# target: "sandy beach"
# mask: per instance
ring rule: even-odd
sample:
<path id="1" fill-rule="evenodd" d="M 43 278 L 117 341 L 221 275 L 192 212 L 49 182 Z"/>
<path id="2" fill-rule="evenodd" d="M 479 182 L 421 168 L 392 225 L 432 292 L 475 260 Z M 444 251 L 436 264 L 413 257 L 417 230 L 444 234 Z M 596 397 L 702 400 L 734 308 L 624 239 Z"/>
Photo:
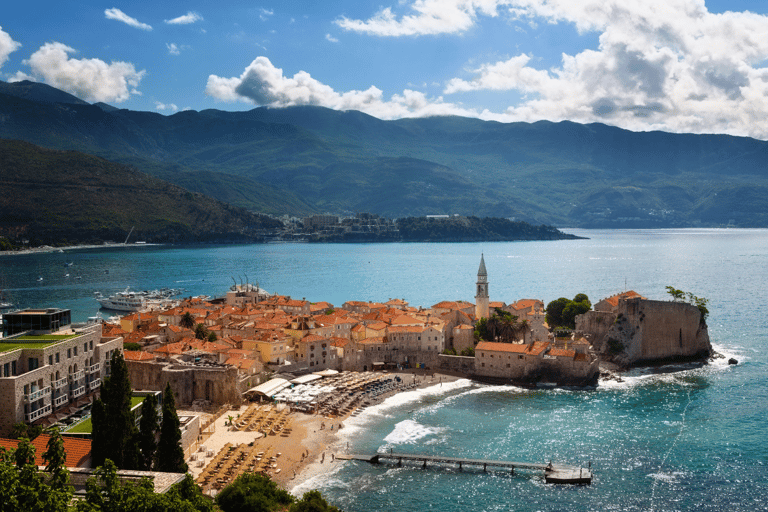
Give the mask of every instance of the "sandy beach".
<path id="1" fill-rule="evenodd" d="M 317 476 L 331 471 L 335 465 L 344 463 L 336 460 L 335 455 L 347 449 L 343 425 L 350 415 L 332 417 L 285 410 L 279 412 L 280 407 L 270 404 L 251 404 L 238 408 L 234 408 L 226 412 L 213 423 L 213 432 L 187 460 L 191 474 L 207 493 L 215 492 L 217 478 L 219 488 L 232 480 L 240 473 L 247 471 L 264 471 L 283 488 L 290 491 Z M 284 418 L 285 430 L 277 434 L 264 435 L 259 432 L 238 430 L 238 426 L 247 423 L 246 416 L 256 417 L 260 414 Z M 403 381 L 410 383 L 416 378 L 417 390 L 459 380 L 454 376 L 417 371 L 387 374 L 391 376 L 400 376 Z M 396 391 L 381 395 L 369 401 L 368 407 L 374 407 L 400 392 Z M 228 424 L 231 416 L 233 425 Z M 194 413 L 179 411 L 185 414 Z"/>

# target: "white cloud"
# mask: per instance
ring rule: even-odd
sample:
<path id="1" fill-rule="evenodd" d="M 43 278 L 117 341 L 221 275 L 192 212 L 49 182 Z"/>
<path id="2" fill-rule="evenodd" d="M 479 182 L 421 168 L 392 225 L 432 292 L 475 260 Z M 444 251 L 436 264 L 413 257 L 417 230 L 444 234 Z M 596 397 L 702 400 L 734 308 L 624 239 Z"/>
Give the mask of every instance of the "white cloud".
<path id="1" fill-rule="evenodd" d="M 55 42 L 44 45 L 23 62 L 30 67 L 32 72 L 31 77 L 42 80 L 50 85 L 75 95 L 84 100 L 94 102 L 121 102 L 127 100 L 131 94 L 141 94 L 136 89 L 146 72 L 142 70 L 137 72 L 131 63 L 115 61 L 108 64 L 100 59 L 75 59 L 68 56 L 76 51 L 62 43 Z M 18 76 L 29 76 L 19 72 Z"/>
<path id="2" fill-rule="evenodd" d="M 20 48 L 21 44 L 13 40 L 10 35 L 2 30 L 2 27 L 0 27 L 0 68 L 8 59 L 10 54 Z"/>
<path id="3" fill-rule="evenodd" d="M 473 66 L 468 76 L 456 77 L 446 83 L 443 93 L 447 95 L 470 91 L 516 91 L 524 95 L 522 101 L 498 115 L 485 112 L 481 115 L 507 121 L 570 120 L 581 122 L 604 122 L 636 130 L 656 129 L 679 132 L 727 133 L 768 139 L 768 28 L 768 17 L 747 12 L 710 13 L 702 0 L 636 0 L 632 2 L 620 0 L 418 0 L 408 0 L 402 14 L 396 14 L 393 7 L 384 7 L 367 20 L 338 19 L 336 23 L 345 30 L 379 36 L 413 36 L 462 33 L 477 26 L 483 17 L 502 16 L 534 27 L 543 24 L 572 24 L 580 33 L 599 32 L 599 47 L 562 55 L 561 64 L 550 69 L 538 69 L 533 65 L 536 55 L 517 55 L 502 61 Z M 511 30 L 520 28 L 513 22 Z"/>
<path id="4" fill-rule="evenodd" d="M 155 106 L 156 110 L 160 111 L 171 110 L 169 111 L 175 112 L 179 110 L 177 106 L 178 105 L 172 104 L 174 103 L 164 104 L 158 101 L 155 101 Z"/>
<path id="5" fill-rule="evenodd" d="M 259 8 L 259 16 L 262 21 L 266 21 L 268 18 L 274 14 L 274 11 L 263 8 Z"/>
<path id="6" fill-rule="evenodd" d="M 414 0 L 410 7 L 414 13 L 397 17 L 390 7 L 383 8 L 367 20 L 354 20 L 343 16 L 334 22 L 346 30 L 380 36 L 407 36 L 430 35 L 449 33 L 461 33 L 475 25 L 478 14 L 493 17 L 498 15 L 497 6 L 512 3 L 508 0 Z"/>
<path id="7" fill-rule="evenodd" d="M 164 23 L 168 24 L 179 25 L 191 24 L 199 21 L 203 21 L 203 17 L 199 14 L 190 10 L 187 14 L 168 20 L 164 20 Z"/>
<path id="8" fill-rule="evenodd" d="M 179 55 L 183 50 L 187 50 L 191 48 L 190 46 L 186 45 L 178 45 L 175 43 L 166 43 L 166 48 L 168 49 L 168 53 L 175 56 Z"/>
<path id="9" fill-rule="evenodd" d="M 325 37 L 325 39 L 329 41 L 329 42 L 338 43 L 339 41 L 338 39 L 334 37 L 329 33 L 327 33 Z"/>
<path id="10" fill-rule="evenodd" d="M 135 28 L 141 29 L 143 30 L 150 31 L 153 29 L 150 25 L 140 22 L 135 18 L 129 16 L 119 9 L 115 8 L 105 9 L 105 18 L 110 19 L 117 20 Z"/>
<path id="11" fill-rule="evenodd" d="M 243 101 L 263 106 L 278 107 L 305 105 L 321 106 L 338 110 L 358 110 L 382 119 L 393 119 L 405 117 L 420 117 L 442 115 L 458 115 L 470 117 L 488 117 L 489 114 L 463 108 L 459 105 L 444 102 L 441 98 L 427 98 L 425 94 L 417 91 L 404 90 L 402 94 L 395 94 L 388 100 L 384 99 L 382 91 L 374 86 L 362 91 L 354 90 L 341 93 L 311 77 L 309 73 L 300 71 L 290 78 L 283 75 L 282 69 L 274 67 L 267 57 L 260 56 L 254 60 L 239 77 L 225 78 L 210 74 L 205 93 L 222 101 Z"/>

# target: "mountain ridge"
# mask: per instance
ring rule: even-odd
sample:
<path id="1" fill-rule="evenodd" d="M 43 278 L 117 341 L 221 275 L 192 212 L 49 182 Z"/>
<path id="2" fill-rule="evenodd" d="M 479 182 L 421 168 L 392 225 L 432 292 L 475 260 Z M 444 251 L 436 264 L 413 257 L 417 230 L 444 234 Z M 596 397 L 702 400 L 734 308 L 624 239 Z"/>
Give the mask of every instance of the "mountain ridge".
<path id="1" fill-rule="evenodd" d="M 311 106 L 276 109 L 260 107 L 242 113 L 213 110 L 179 112 L 169 116 L 79 103 L 52 103 L 34 99 L 34 85 L 26 84 L 27 99 L 7 94 L 8 87 L 0 87 L 0 137 L 21 139 L 47 147 L 78 150 L 121 163 L 127 163 L 182 186 L 206 182 L 205 194 L 236 205 L 273 214 L 350 213 L 366 211 L 392 217 L 431 214 L 453 214 L 512 217 L 530 222 L 585 227 L 768 226 L 768 203 L 752 192 L 768 189 L 768 143 L 746 137 L 630 131 L 598 123 L 584 124 L 569 122 L 502 123 L 450 116 L 384 121 L 357 111 L 338 111 Z"/>

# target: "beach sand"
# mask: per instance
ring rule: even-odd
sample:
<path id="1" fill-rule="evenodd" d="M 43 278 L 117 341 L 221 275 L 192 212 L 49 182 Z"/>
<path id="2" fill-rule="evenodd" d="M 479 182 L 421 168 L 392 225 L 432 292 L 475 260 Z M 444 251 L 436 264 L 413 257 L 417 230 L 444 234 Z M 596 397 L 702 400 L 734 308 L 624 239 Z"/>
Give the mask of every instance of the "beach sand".
<path id="1" fill-rule="evenodd" d="M 289 434 L 264 436 L 259 433 L 236 431 L 227 425 L 229 415 L 237 421 L 238 414 L 244 414 L 248 407 L 244 406 L 224 413 L 214 424 L 214 433 L 204 441 L 205 451 L 195 450 L 195 460 L 187 459 L 192 476 L 196 478 L 213 458 L 204 456 L 210 449 L 214 457 L 228 442 L 233 445 L 254 443 L 254 448 L 265 453 L 265 457 L 276 456 L 275 463 L 278 467 L 270 469 L 269 476 L 280 486 L 289 492 L 313 478 L 331 471 L 344 462 L 335 460 L 335 455 L 347 450 L 343 426 L 348 416 L 333 418 L 295 412 L 289 414 L 291 430 Z M 412 382 L 415 376 L 420 388 L 425 388 L 455 381 L 458 377 L 442 374 L 435 374 L 432 378 L 432 372 L 399 372 L 391 375 L 398 375 L 407 383 Z M 379 404 L 399 392 L 394 392 L 372 399 L 369 408 Z M 204 466 L 197 466 L 200 459 L 204 461 Z M 189 412 L 183 412 L 183 414 L 200 414 Z M 341 432 L 338 425 L 342 425 Z"/>

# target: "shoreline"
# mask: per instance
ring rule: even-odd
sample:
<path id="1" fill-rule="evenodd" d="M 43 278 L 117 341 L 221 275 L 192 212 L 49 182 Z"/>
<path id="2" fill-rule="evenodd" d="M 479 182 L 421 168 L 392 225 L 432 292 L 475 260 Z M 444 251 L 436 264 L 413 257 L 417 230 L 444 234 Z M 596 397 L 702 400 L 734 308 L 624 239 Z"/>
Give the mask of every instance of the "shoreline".
<path id="1" fill-rule="evenodd" d="M 76 245 L 56 247 L 46 245 L 34 248 L 6 251 L 0 251 L 0 256 L 26 255 L 31 254 L 45 253 L 64 252 L 72 250 L 85 249 L 98 249 L 124 247 L 139 247 L 165 245 L 164 244 L 150 243 L 132 243 L 128 244 L 120 243 L 106 243 L 102 244 L 92 244 Z"/>
<path id="2" fill-rule="evenodd" d="M 417 387 L 407 390 L 400 390 L 391 392 L 372 399 L 369 405 L 357 409 L 351 414 L 331 420 L 318 415 L 307 417 L 308 420 L 315 419 L 321 423 L 327 423 L 332 422 L 335 426 L 342 425 L 341 429 L 335 427 L 333 431 L 327 428 L 308 432 L 305 441 L 310 454 L 297 470 L 296 477 L 278 483 L 290 493 L 298 497 L 297 492 L 305 493 L 314 487 L 307 487 L 307 483 L 319 476 L 324 475 L 340 467 L 335 455 L 342 452 L 346 452 L 348 444 L 346 433 L 347 421 L 351 418 L 365 414 L 366 410 L 383 405 L 390 399 L 404 393 L 412 393 L 434 388 L 438 391 L 442 385 L 462 380 L 464 378 L 448 374 L 415 370 L 414 372 L 403 371 L 389 373 L 400 377 L 404 380 L 416 378 L 418 383 Z"/>
<path id="3" fill-rule="evenodd" d="M 282 488 L 293 494 L 306 492 L 312 488 L 302 489 L 312 480 L 340 467 L 334 456 L 346 450 L 345 444 L 352 440 L 346 434 L 346 427 L 353 434 L 357 429 L 349 424 L 350 418 L 365 414 L 366 410 L 380 406 L 392 398 L 405 393 L 415 393 L 415 399 L 423 395 L 423 390 L 432 388 L 440 394 L 442 384 L 458 381 L 461 377 L 418 370 L 411 372 L 387 372 L 380 375 L 397 376 L 410 383 L 414 378 L 418 386 L 406 389 L 397 389 L 369 399 L 359 407 L 342 416 L 332 417 L 293 411 L 286 415 L 287 422 L 283 432 L 267 435 L 243 427 L 255 417 L 280 414 L 285 409 L 270 403 L 259 404 L 255 403 L 231 408 L 214 421 L 212 427 L 213 433 L 186 455 L 190 473 L 207 494 L 215 491 L 214 483 L 219 475 L 212 476 L 206 483 L 202 483 L 203 476 L 215 472 L 215 462 L 239 449 L 254 454 L 261 453 L 259 467 L 250 471 L 263 471 Z M 243 425 L 240 430 L 228 424 L 230 416 L 233 423 Z M 179 414 L 199 414 L 192 411 L 184 411 Z"/>

